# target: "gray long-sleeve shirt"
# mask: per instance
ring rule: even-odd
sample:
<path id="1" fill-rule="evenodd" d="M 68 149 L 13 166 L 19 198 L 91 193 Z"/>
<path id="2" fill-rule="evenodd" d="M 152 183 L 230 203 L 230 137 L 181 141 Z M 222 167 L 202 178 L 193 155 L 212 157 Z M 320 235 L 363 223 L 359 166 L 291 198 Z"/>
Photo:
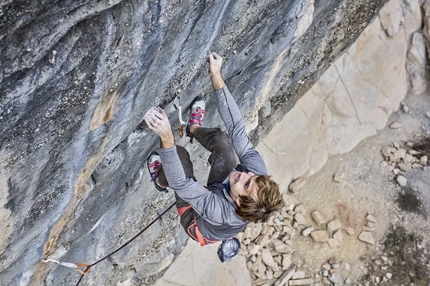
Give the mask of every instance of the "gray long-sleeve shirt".
<path id="1" fill-rule="evenodd" d="M 244 228 L 248 223 L 235 213 L 235 204 L 228 193 L 223 184 L 219 183 L 206 187 L 199 183 L 191 179 L 186 177 L 175 147 L 160 150 L 160 154 L 163 167 L 169 185 L 181 198 L 189 203 L 198 215 L 197 218 L 197 224 L 198 228 L 204 237 L 214 240 L 223 240 L 234 236 Z M 259 154 L 254 148 L 250 141 L 246 132 L 243 118 L 237 105 L 226 86 L 222 88 L 214 92 L 218 100 L 218 106 L 220 114 L 224 122 L 236 153 L 238 155 L 240 163 L 236 169 L 240 171 L 246 172 L 250 171 L 256 174 L 263 175 L 267 175 L 266 165 Z"/>

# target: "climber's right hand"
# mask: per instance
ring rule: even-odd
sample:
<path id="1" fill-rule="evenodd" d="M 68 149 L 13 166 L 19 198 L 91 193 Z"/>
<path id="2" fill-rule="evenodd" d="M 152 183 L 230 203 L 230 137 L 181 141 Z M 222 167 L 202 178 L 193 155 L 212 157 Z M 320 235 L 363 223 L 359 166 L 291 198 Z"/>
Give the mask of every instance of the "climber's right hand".
<path id="1" fill-rule="evenodd" d="M 158 108 L 153 108 L 145 115 L 144 120 L 150 129 L 154 131 L 161 139 L 163 148 L 169 148 L 174 146 L 174 138 L 170 123 L 166 114 L 163 109 L 156 107 Z"/>

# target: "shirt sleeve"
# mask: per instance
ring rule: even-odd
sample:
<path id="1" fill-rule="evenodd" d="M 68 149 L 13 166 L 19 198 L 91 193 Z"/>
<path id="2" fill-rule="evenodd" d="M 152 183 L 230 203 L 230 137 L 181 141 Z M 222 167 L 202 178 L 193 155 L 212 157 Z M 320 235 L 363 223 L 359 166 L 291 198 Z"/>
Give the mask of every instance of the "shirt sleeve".
<path id="1" fill-rule="evenodd" d="M 240 111 L 235 101 L 231 95 L 226 85 L 224 87 L 214 92 L 218 101 L 219 112 L 224 122 L 236 153 L 237 154 L 242 165 L 246 166 L 251 172 L 261 175 L 267 175 L 267 169 L 263 160 L 250 141 L 246 132 L 244 120 Z"/>
<path id="2" fill-rule="evenodd" d="M 179 197 L 188 202 L 199 215 L 205 220 L 214 225 L 220 225 L 224 224 L 225 216 L 226 215 L 224 210 L 229 208 L 229 202 L 215 194 L 199 183 L 191 179 L 186 177 L 175 146 L 171 148 L 161 149 L 160 154 L 164 172 L 170 188 L 171 188 L 176 192 Z"/>

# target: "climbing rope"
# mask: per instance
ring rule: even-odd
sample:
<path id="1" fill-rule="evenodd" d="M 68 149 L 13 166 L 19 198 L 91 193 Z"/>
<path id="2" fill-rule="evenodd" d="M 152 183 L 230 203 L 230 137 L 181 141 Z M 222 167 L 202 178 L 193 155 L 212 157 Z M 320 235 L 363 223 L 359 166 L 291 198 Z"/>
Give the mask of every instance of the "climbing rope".
<path id="1" fill-rule="evenodd" d="M 114 251 L 110 253 L 104 257 L 89 265 L 81 263 L 74 263 L 57 261 L 52 259 L 46 258 L 39 259 L 43 262 L 53 262 L 60 265 L 71 268 L 73 268 L 80 273 L 81 273 L 81 276 L 76 285 L 77 286 L 79 285 L 85 275 L 90 271 L 91 267 L 92 267 L 108 258 L 109 257 L 116 253 L 125 247 L 142 234 L 166 213 L 176 204 L 174 203 L 173 203 L 164 211 L 142 230 L 128 241 Z M 83 270 L 80 269 L 83 268 Z"/>

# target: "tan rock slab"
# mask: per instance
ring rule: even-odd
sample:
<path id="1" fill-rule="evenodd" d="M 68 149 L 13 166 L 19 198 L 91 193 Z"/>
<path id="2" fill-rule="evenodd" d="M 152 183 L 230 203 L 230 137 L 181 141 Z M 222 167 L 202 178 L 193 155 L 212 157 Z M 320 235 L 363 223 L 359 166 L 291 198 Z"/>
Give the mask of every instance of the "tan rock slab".
<path id="1" fill-rule="evenodd" d="M 300 225 L 304 225 L 307 224 L 307 220 L 306 219 L 302 214 L 298 213 L 297 212 L 294 216 L 294 220 Z"/>
<path id="2" fill-rule="evenodd" d="M 290 268 L 292 264 L 292 260 L 291 255 L 282 255 L 282 270 L 286 270 Z"/>
<path id="3" fill-rule="evenodd" d="M 294 181 L 289 185 L 289 191 L 293 192 L 294 193 L 298 192 L 301 188 L 303 188 L 306 183 L 306 179 L 304 177 L 300 177 Z"/>
<path id="4" fill-rule="evenodd" d="M 335 219 L 331 221 L 327 224 L 327 231 L 329 231 L 331 233 L 341 228 L 341 223 L 339 219 Z"/>
<path id="5" fill-rule="evenodd" d="M 309 227 L 305 229 L 304 229 L 301 234 L 302 234 L 303 238 L 304 237 L 310 236 L 309 235 L 314 229 L 313 227 Z"/>
<path id="6" fill-rule="evenodd" d="M 325 230 L 318 230 L 311 232 L 311 236 L 314 241 L 317 242 L 323 243 L 324 242 L 328 242 L 329 238 L 329 235 L 327 231 Z"/>
<path id="7" fill-rule="evenodd" d="M 298 279 L 302 279 L 306 278 L 306 273 L 303 271 L 296 271 L 292 277 L 291 279 L 294 280 Z"/>
<path id="8" fill-rule="evenodd" d="M 275 263 L 269 249 L 265 248 L 263 248 L 261 254 L 261 258 L 264 264 L 270 267 L 274 266 Z"/>
<path id="9" fill-rule="evenodd" d="M 355 233 L 355 232 L 354 228 L 350 227 L 346 227 L 345 230 L 349 235 L 354 235 Z"/>
<path id="10" fill-rule="evenodd" d="M 402 126 L 401 124 L 397 122 L 392 122 L 394 123 L 390 124 L 389 128 L 394 129 L 398 129 L 402 127 Z"/>
<path id="11" fill-rule="evenodd" d="M 334 239 L 340 243 L 340 241 L 341 243 L 343 239 L 343 235 L 341 230 L 340 229 L 336 231 L 333 235 L 333 239 Z"/>
<path id="12" fill-rule="evenodd" d="M 401 186 L 404 187 L 407 185 L 407 180 L 404 176 L 400 175 L 399 174 L 396 178 L 397 183 Z"/>
<path id="13" fill-rule="evenodd" d="M 336 240 L 333 238 L 329 238 L 328 243 L 329 247 L 333 249 L 335 249 L 339 247 L 340 246 L 340 242 Z"/>
<path id="14" fill-rule="evenodd" d="M 315 222 L 318 226 L 323 225 L 326 221 L 322 214 L 318 211 L 315 211 L 311 213 L 311 216 Z"/>
<path id="15" fill-rule="evenodd" d="M 281 286 L 288 285 L 288 282 L 294 274 L 295 273 L 295 269 L 293 268 L 284 272 L 280 278 L 276 281 L 274 285 L 277 286 Z"/>
<path id="16" fill-rule="evenodd" d="M 366 220 L 373 223 L 376 223 L 376 219 L 373 215 L 369 214 L 366 216 Z"/>
<path id="17" fill-rule="evenodd" d="M 359 240 L 367 243 L 373 245 L 375 244 L 375 241 L 373 233 L 368 231 L 365 231 L 361 232 L 358 238 Z"/>
<path id="18" fill-rule="evenodd" d="M 305 279 L 300 279 L 294 280 L 290 280 L 288 283 L 289 286 L 302 285 L 310 285 L 314 283 L 314 280 L 311 278 L 307 278 Z"/>
<path id="19" fill-rule="evenodd" d="M 276 240 L 274 243 L 274 247 L 277 253 L 282 253 L 280 254 L 287 253 L 291 253 L 293 250 L 291 246 L 286 244 L 279 240 Z"/>

